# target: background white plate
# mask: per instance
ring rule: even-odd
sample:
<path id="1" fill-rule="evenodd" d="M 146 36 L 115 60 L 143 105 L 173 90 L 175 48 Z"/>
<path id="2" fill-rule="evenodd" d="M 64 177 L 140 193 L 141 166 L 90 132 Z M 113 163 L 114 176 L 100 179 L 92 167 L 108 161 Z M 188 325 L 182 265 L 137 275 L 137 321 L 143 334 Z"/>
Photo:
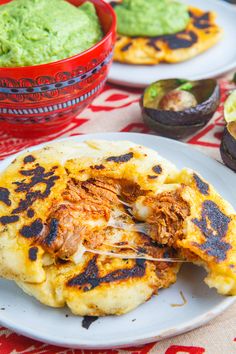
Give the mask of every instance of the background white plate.
<path id="1" fill-rule="evenodd" d="M 161 64 L 152 66 L 126 65 L 128 64 L 113 63 L 109 76 L 109 81 L 115 83 L 128 86 L 143 87 L 157 80 L 171 78 L 186 78 L 194 80 L 218 76 L 236 68 L 236 47 L 235 43 L 236 25 L 236 6 L 231 5 L 219 0 L 182 0 L 187 4 L 206 10 L 216 11 L 217 15 L 217 22 L 224 30 L 224 36 L 218 44 L 210 49 L 194 58 L 184 62 L 176 64 Z"/>
<path id="2" fill-rule="evenodd" d="M 120 347 L 130 345 L 138 345 L 172 336 L 189 330 L 206 323 L 224 310 L 236 300 L 232 297 L 225 297 L 218 295 L 214 289 L 209 289 L 203 282 L 205 272 L 200 268 L 186 264 L 182 269 L 175 284 L 168 289 L 163 290 L 149 301 L 130 313 L 119 317 L 111 317 L 100 318 L 87 330 L 81 326 L 82 318 L 71 315 L 68 309 L 55 309 L 42 305 L 33 298 L 26 295 L 12 282 L 0 279 L 0 323 L 5 326 L 17 332 L 42 341 L 63 346 L 85 348 L 105 348 Z M 149 135 L 129 133 L 106 133 L 102 134 L 94 134 L 69 138 L 75 141 L 81 141 L 89 139 L 128 140 L 156 149 L 161 155 L 174 162 L 179 167 L 190 167 L 195 169 L 217 188 L 224 197 L 236 207 L 236 192 L 235 188 L 236 176 L 233 172 L 214 160 L 209 158 L 188 145 L 164 138 Z M 182 303 L 180 295 L 181 289 L 188 302 L 182 307 L 172 307 L 171 304 Z M 0 171 L 4 169 L 13 158 L 0 162 Z"/>

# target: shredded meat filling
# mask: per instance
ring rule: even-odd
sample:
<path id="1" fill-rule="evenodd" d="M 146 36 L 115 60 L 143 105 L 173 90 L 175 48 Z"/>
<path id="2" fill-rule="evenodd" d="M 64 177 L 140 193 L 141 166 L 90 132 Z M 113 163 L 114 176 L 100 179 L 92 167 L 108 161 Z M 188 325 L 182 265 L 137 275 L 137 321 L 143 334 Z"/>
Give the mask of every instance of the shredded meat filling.
<path id="1" fill-rule="evenodd" d="M 121 188 L 120 192 L 121 198 L 126 202 L 134 202 L 139 196 L 147 194 L 146 193 L 146 192 L 142 190 L 138 184 L 134 183 L 131 182 L 124 179 L 120 181 Z"/>
<path id="2" fill-rule="evenodd" d="M 153 239 L 158 242 L 170 246 L 175 245 L 176 241 L 183 238 L 183 223 L 186 218 L 190 213 L 190 209 L 188 203 L 181 197 L 179 192 L 172 193 L 170 192 L 161 193 L 158 197 L 147 197 L 145 201 L 145 205 L 151 205 L 152 211 L 151 215 L 147 219 L 146 221 L 149 225 L 150 229 L 150 233 Z"/>
<path id="3" fill-rule="evenodd" d="M 87 230 L 85 226 L 78 221 L 78 211 L 68 204 L 62 204 L 54 208 L 56 209 L 52 211 L 52 212 L 39 238 L 40 243 L 43 248 L 49 253 L 56 254 L 60 258 L 65 259 L 69 257 L 75 253 L 78 248 L 78 246 L 82 241 L 85 236 Z"/>
<path id="4" fill-rule="evenodd" d="M 116 205 L 120 203 L 117 196 L 118 190 L 118 186 L 111 184 L 111 181 L 106 181 L 91 179 L 87 180 L 89 181 L 70 183 L 67 189 L 63 195 L 64 199 L 73 204 L 77 206 L 75 207 L 81 211 L 93 213 L 93 215 L 98 214 L 98 216 L 103 215 L 108 221 L 110 214 L 111 204 Z"/>
<path id="5" fill-rule="evenodd" d="M 98 179 L 92 178 L 86 181 L 79 181 L 71 180 L 63 194 L 63 200 L 59 205 L 55 202 L 53 206 L 49 217 L 38 239 L 38 241 L 47 252 L 57 255 L 57 257 L 65 259 L 70 257 L 78 250 L 78 246 L 85 240 L 89 241 L 90 247 L 96 247 L 102 244 L 105 236 L 103 231 L 110 217 L 112 209 L 116 206 L 122 207 L 119 197 L 123 197 L 129 201 L 134 200 L 141 192 L 139 185 L 123 180 L 117 180 L 106 178 L 100 178 Z M 99 225 L 99 220 L 103 220 L 106 222 Z M 98 225 L 95 224 L 98 220 Z"/>

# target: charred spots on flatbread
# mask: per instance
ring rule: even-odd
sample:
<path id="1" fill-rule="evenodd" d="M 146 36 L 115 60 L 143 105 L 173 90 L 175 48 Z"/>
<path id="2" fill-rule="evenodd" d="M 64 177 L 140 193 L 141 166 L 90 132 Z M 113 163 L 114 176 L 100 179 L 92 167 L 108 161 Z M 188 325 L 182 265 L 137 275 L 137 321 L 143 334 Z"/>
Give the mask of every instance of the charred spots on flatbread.
<path id="1" fill-rule="evenodd" d="M 135 263 L 134 267 L 115 270 L 102 277 L 99 276 L 99 270 L 97 264 L 97 255 L 88 262 L 87 266 L 83 272 L 77 276 L 74 277 L 67 282 L 67 284 L 70 288 L 72 286 L 81 287 L 84 292 L 89 291 L 95 288 L 101 284 L 110 283 L 121 280 L 127 280 L 133 278 L 138 278 L 144 276 L 146 271 L 146 261 L 143 259 L 137 259 Z"/>
<path id="2" fill-rule="evenodd" d="M 219 208 L 216 203 L 210 200 L 203 201 L 202 207 L 201 218 L 199 219 L 192 219 L 192 221 L 201 231 L 205 238 L 205 242 L 201 244 L 194 242 L 194 245 L 198 247 L 202 250 L 206 252 L 209 256 L 213 256 L 218 262 L 226 260 L 227 252 L 230 248 L 231 250 L 231 245 L 223 240 L 226 235 L 231 218 L 225 215 Z"/>
<path id="3" fill-rule="evenodd" d="M 36 219 L 35 221 L 28 225 L 23 226 L 19 231 L 22 236 L 26 238 L 34 238 L 39 236 L 42 231 L 44 226 L 41 219 Z"/>
<path id="4" fill-rule="evenodd" d="M 19 220 L 19 216 L 17 215 L 13 215 L 9 216 L 4 216 L 0 217 L 0 223 L 3 225 L 5 225 L 17 222 Z"/>
<path id="5" fill-rule="evenodd" d="M 157 174 L 161 174 L 163 170 L 161 166 L 160 165 L 156 165 L 152 167 L 152 171 Z"/>
<path id="6" fill-rule="evenodd" d="M 48 246 L 50 247 L 55 240 L 57 236 L 58 232 L 59 225 L 59 221 L 55 218 L 53 218 L 50 220 L 49 227 L 49 231 L 45 238 L 44 237 L 43 243 Z"/>
<path id="7" fill-rule="evenodd" d="M 157 51 L 161 51 L 160 47 L 157 45 L 158 39 L 160 38 L 154 37 L 153 38 L 149 38 L 148 42 L 147 43 L 149 46 L 153 48 Z"/>
<path id="8" fill-rule="evenodd" d="M 201 29 L 209 29 L 207 28 L 211 27 L 210 17 L 210 13 L 208 12 L 204 13 L 204 14 L 199 16 L 194 13 L 195 12 L 189 11 L 189 14 L 193 21 L 193 24 L 196 28 Z"/>
<path id="9" fill-rule="evenodd" d="M 88 262 L 87 266 L 83 272 L 77 276 L 74 277 L 67 282 L 68 287 L 69 286 L 79 286 L 83 287 L 83 290 L 86 291 L 90 290 L 98 286 L 100 283 L 99 275 L 98 274 L 99 272 L 97 264 L 97 256 L 95 256 Z"/>
<path id="10" fill-rule="evenodd" d="M 209 185 L 200 178 L 200 176 L 195 173 L 194 172 L 193 177 L 196 183 L 196 185 L 201 194 L 206 195 L 210 194 L 209 193 Z"/>
<path id="11" fill-rule="evenodd" d="M 29 155 L 25 157 L 23 161 L 25 163 L 23 164 L 31 163 L 35 161 L 35 157 L 33 155 Z"/>
<path id="12" fill-rule="evenodd" d="M 153 47 L 154 42 L 156 47 L 157 46 L 156 44 L 159 40 L 165 42 L 168 47 L 172 50 L 189 48 L 193 46 L 198 41 L 198 37 L 196 33 L 192 31 L 188 31 L 187 30 L 176 33 L 177 34 L 164 35 L 152 38 L 152 42 L 151 44 L 149 40 L 147 43 L 148 45 Z"/>
<path id="13" fill-rule="evenodd" d="M 122 47 L 121 50 L 123 52 L 130 50 L 129 49 L 132 45 L 132 43 L 131 42 L 127 44 Z"/>
<path id="14" fill-rule="evenodd" d="M 18 182 L 13 182 L 17 187 L 14 192 L 21 192 L 25 193 L 25 198 L 20 200 L 18 206 L 11 212 L 17 214 L 26 210 L 37 200 L 41 200 L 47 198 L 50 194 L 52 188 L 55 184 L 55 181 L 59 179 L 59 176 L 55 175 L 55 171 L 57 166 L 52 167 L 50 171 L 46 172 L 44 167 L 38 165 L 34 169 L 22 170 L 20 172 L 23 176 L 30 177 L 30 181 L 28 182 L 24 179 Z M 35 186 L 45 184 L 45 191 L 38 190 L 34 190 Z"/>
<path id="15" fill-rule="evenodd" d="M 38 248 L 39 247 L 31 247 L 30 249 L 29 247 L 28 256 L 31 261 L 35 261 L 37 260 Z"/>
<path id="16" fill-rule="evenodd" d="M 97 165 L 91 166 L 91 169 L 98 170 L 104 170 L 105 168 L 105 166 L 101 164 L 99 165 Z"/>
<path id="17" fill-rule="evenodd" d="M 127 162 L 133 158 L 134 156 L 133 152 L 129 152 L 131 153 L 127 153 L 119 156 L 112 156 L 107 158 L 106 161 L 110 162 L 123 163 Z"/>
<path id="18" fill-rule="evenodd" d="M 7 188 L 1 187 L 0 188 L 0 201 L 7 205 L 7 206 L 11 206 L 11 200 L 9 199 L 10 193 L 10 192 Z"/>
<path id="19" fill-rule="evenodd" d="M 166 43 L 170 49 L 174 50 L 175 49 L 181 49 L 188 48 L 192 47 L 195 43 L 197 43 L 198 38 L 197 34 L 192 31 L 184 31 L 171 35 L 167 35 L 163 36 L 163 39 Z"/>
<path id="20" fill-rule="evenodd" d="M 157 179 L 159 177 L 156 175 L 148 175 L 148 179 Z"/>
<path id="21" fill-rule="evenodd" d="M 35 213 L 33 209 L 32 210 L 31 208 L 27 210 L 27 216 L 30 218 L 34 217 Z"/>

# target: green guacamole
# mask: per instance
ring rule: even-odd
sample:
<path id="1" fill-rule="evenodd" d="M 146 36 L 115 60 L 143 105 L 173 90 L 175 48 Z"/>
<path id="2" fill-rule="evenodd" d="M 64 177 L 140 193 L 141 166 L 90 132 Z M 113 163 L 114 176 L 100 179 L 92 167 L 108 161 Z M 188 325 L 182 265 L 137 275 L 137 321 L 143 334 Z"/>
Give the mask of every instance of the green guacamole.
<path id="1" fill-rule="evenodd" d="M 101 27 L 93 4 L 89 2 L 84 3 L 81 7 L 76 7 L 63 0 L 15 0 L 5 5 L 0 5 L 0 67 L 28 66 L 51 62 L 69 57 L 79 53 L 89 48 L 99 41 L 103 36 Z"/>
<path id="2" fill-rule="evenodd" d="M 189 16 L 187 6 L 177 1 L 171 0 L 123 0 L 121 4 L 115 6 L 115 11 L 117 15 L 118 23 L 118 33 L 124 35 L 131 36 L 144 36 L 153 37 L 161 35 L 173 34 L 185 29 L 189 20 Z"/>

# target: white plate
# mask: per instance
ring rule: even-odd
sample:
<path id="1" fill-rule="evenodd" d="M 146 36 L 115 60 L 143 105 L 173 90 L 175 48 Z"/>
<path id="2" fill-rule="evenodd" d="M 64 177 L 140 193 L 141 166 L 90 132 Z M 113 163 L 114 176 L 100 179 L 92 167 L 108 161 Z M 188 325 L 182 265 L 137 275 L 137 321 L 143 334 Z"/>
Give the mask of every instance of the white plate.
<path id="1" fill-rule="evenodd" d="M 111 317 L 100 318 L 86 330 L 81 326 L 82 318 L 71 315 L 68 309 L 55 309 L 42 305 L 33 298 L 26 295 L 12 282 L 4 280 L 0 280 L 0 305 L 6 310 L 0 310 L 0 321 L 2 325 L 8 327 L 17 332 L 38 340 L 62 346 L 77 348 L 110 348 L 131 345 L 137 345 L 158 340 L 191 330 L 207 322 L 223 311 L 236 300 L 232 297 L 225 297 L 218 295 L 214 289 L 209 289 L 202 280 L 206 273 L 200 268 L 186 264 L 182 269 L 175 284 L 168 289 L 163 290 L 149 301 L 130 313 L 119 317 Z M 156 149 L 163 156 L 176 163 L 179 168 L 186 166 L 197 170 L 220 191 L 223 196 L 236 206 L 236 193 L 235 189 L 236 175 L 218 162 L 209 158 L 188 145 L 164 138 L 149 135 L 129 133 L 105 133 L 74 137 L 73 141 L 81 141 L 89 139 L 128 140 Z M 180 295 L 181 289 L 187 300 L 187 304 L 181 307 L 172 307 L 171 304 L 182 303 Z M 0 163 L 0 170 L 3 170 L 12 159 Z"/>
<path id="2" fill-rule="evenodd" d="M 236 53 L 235 38 L 234 38 L 236 31 L 236 6 L 231 5 L 219 0 L 183 0 L 188 4 L 206 10 L 216 11 L 217 15 L 217 22 L 224 30 L 224 36 L 218 44 L 205 52 L 188 61 L 176 64 L 162 64 L 151 66 L 128 65 L 126 64 L 113 63 L 109 76 L 109 81 L 115 83 L 128 86 L 143 87 L 157 80 L 171 78 L 186 78 L 194 80 L 218 76 L 236 68 Z"/>

